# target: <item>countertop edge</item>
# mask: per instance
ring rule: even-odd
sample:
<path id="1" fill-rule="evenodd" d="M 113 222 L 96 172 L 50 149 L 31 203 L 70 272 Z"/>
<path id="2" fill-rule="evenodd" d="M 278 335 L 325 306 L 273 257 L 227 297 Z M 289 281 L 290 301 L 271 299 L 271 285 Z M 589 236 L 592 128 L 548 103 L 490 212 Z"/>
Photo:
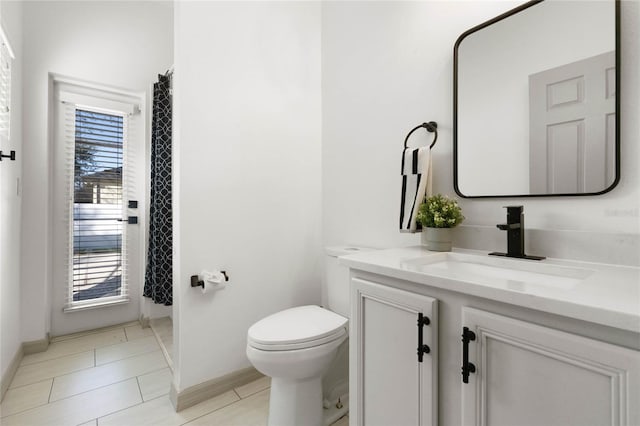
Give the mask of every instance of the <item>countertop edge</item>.
<path id="1" fill-rule="evenodd" d="M 461 281 L 420 272 L 403 269 L 371 260 L 360 259 L 360 254 L 340 256 L 340 263 L 354 269 L 446 290 L 478 297 L 549 313 L 568 318 L 580 320 L 640 334 L 640 311 L 636 314 L 606 309 L 601 307 L 569 302 L 565 300 L 492 287 L 478 283 Z M 430 256 L 438 253 L 422 251 L 411 247 L 403 249 L 398 249 L 402 255 L 408 256 L 412 254 Z M 393 248 L 389 253 L 393 253 Z"/>

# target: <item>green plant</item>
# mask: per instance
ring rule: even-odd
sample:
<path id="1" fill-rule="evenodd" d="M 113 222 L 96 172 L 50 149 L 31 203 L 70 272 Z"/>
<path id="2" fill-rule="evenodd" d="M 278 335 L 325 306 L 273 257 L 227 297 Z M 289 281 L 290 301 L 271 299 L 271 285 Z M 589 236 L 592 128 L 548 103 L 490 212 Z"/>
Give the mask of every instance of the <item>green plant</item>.
<path id="1" fill-rule="evenodd" d="M 465 218 L 462 214 L 462 210 L 455 200 L 450 199 L 440 194 L 429 197 L 420 205 L 416 219 L 423 227 L 440 228 L 453 228 L 462 222 Z"/>

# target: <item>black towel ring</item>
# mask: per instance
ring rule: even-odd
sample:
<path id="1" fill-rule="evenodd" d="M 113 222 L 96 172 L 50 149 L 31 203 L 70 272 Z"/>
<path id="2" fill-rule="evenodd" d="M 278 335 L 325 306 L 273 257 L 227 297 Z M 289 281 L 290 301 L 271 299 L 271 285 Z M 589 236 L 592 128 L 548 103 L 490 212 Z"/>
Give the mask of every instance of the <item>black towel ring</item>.
<path id="1" fill-rule="evenodd" d="M 409 138 L 413 132 L 420 128 L 424 128 L 430 133 L 435 133 L 434 138 L 429 148 L 430 150 L 435 145 L 438 137 L 437 127 L 437 123 L 433 121 L 429 121 L 431 122 L 426 122 L 419 125 L 412 129 L 408 134 L 405 139 L 404 144 L 404 148 L 407 149 L 407 143 Z"/>

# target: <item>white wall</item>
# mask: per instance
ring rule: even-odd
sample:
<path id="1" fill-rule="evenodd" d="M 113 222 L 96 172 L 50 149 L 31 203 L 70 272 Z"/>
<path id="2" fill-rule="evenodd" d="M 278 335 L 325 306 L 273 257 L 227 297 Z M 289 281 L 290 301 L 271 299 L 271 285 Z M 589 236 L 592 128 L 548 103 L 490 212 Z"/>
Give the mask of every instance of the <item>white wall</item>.
<path id="1" fill-rule="evenodd" d="M 434 150 L 434 191 L 454 196 L 452 170 L 452 59 L 455 40 L 462 32 L 514 6 L 514 2 L 456 1 L 423 2 L 323 2 L 322 40 L 323 178 L 323 235 L 325 244 L 357 243 L 375 246 L 391 246 L 419 244 L 419 236 L 400 234 L 398 228 L 400 189 L 400 162 L 404 137 L 413 126 L 431 119 L 438 122 L 440 136 Z M 639 78 L 638 2 L 622 2 L 622 84 L 621 137 L 622 155 L 621 182 L 610 194 L 594 197 L 530 198 L 462 201 L 467 224 L 492 226 L 505 220 L 505 204 L 524 204 L 528 228 L 639 234 L 640 178 L 638 174 L 640 129 L 638 120 Z M 432 140 L 424 132 L 417 132 L 412 144 L 426 144 Z"/>
<path id="2" fill-rule="evenodd" d="M 250 366 L 245 354 L 247 328 L 255 321 L 281 309 L 320 300 L 321 245 L 320 226 L 321 193 L 320 188 L 320 4 L 315 2 L 177 2 L 175 11 L 174 184 L 174 364 L 177 368 L 174 381 L 178 391 L 201 382 Z M 226 269 L 231 280 L 226 290 L 204 295 L 189 285 L 189 276 L 213 268 Z"/>
<path id="3" fill-rule="evenodd" d="M 7 154 L 10 150 L 16 150 L 16 161 L 3 160 L 0 164 L 0 377 L 4 377 L 9 364 L 21 345 L 20 329 L 16 326 L 20 321 L 20 252 L 21 198 L 17 191 L 18 181 L 21 177 L 23 156 L 22 143 L 22 61 L 23 54 L 22 43 L 22 3 L 1 1 L 0 6 L 0 19 L 15 55 L 12 65 L 11 138 L 8 145 L 0 146 L 0 150 Z"/>
<path id="4" fill-rule="evenodd" d="M 42 339 L 50 328 L 51 290 L 51 258 L 50 237 L 52 227 L 58 225 L 49 219 L 50 213 L 48 180 L 50 171 L 50 149 L 48 145 L 48 74 L 55 73 L 139 92 L 148 91 L 157 74 L 165 71 L 173 62 L 173 6 L 171 2 L 104 2 L 98 1 L 84 2 L 32 1 L 24 3 L 24 107 L 25 115 L 24 138 L 24 177 L 22 271 L 22 336 L 25 341 Z M 94 322 L 122 322 L 130 319 L 117 317 L 103 318 L 97 309 L 92 316 L 93 323 L 87 323 L 82 326 L 89 328 L 97 326 Z"/>

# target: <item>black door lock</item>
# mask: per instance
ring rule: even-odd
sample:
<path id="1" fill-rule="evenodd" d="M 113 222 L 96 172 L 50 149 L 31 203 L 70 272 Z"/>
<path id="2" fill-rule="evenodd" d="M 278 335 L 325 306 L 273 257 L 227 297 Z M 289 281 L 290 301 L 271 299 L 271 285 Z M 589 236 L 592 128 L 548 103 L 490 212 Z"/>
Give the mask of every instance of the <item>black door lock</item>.
<path id="1" fill-rule="evenodd" d="M 136 216 L 129 216 L 125 219 L 116 219 L 117 221 L 122 222 L 127 222 L 127 224 L 138 224 L 138 217 Z"/>

